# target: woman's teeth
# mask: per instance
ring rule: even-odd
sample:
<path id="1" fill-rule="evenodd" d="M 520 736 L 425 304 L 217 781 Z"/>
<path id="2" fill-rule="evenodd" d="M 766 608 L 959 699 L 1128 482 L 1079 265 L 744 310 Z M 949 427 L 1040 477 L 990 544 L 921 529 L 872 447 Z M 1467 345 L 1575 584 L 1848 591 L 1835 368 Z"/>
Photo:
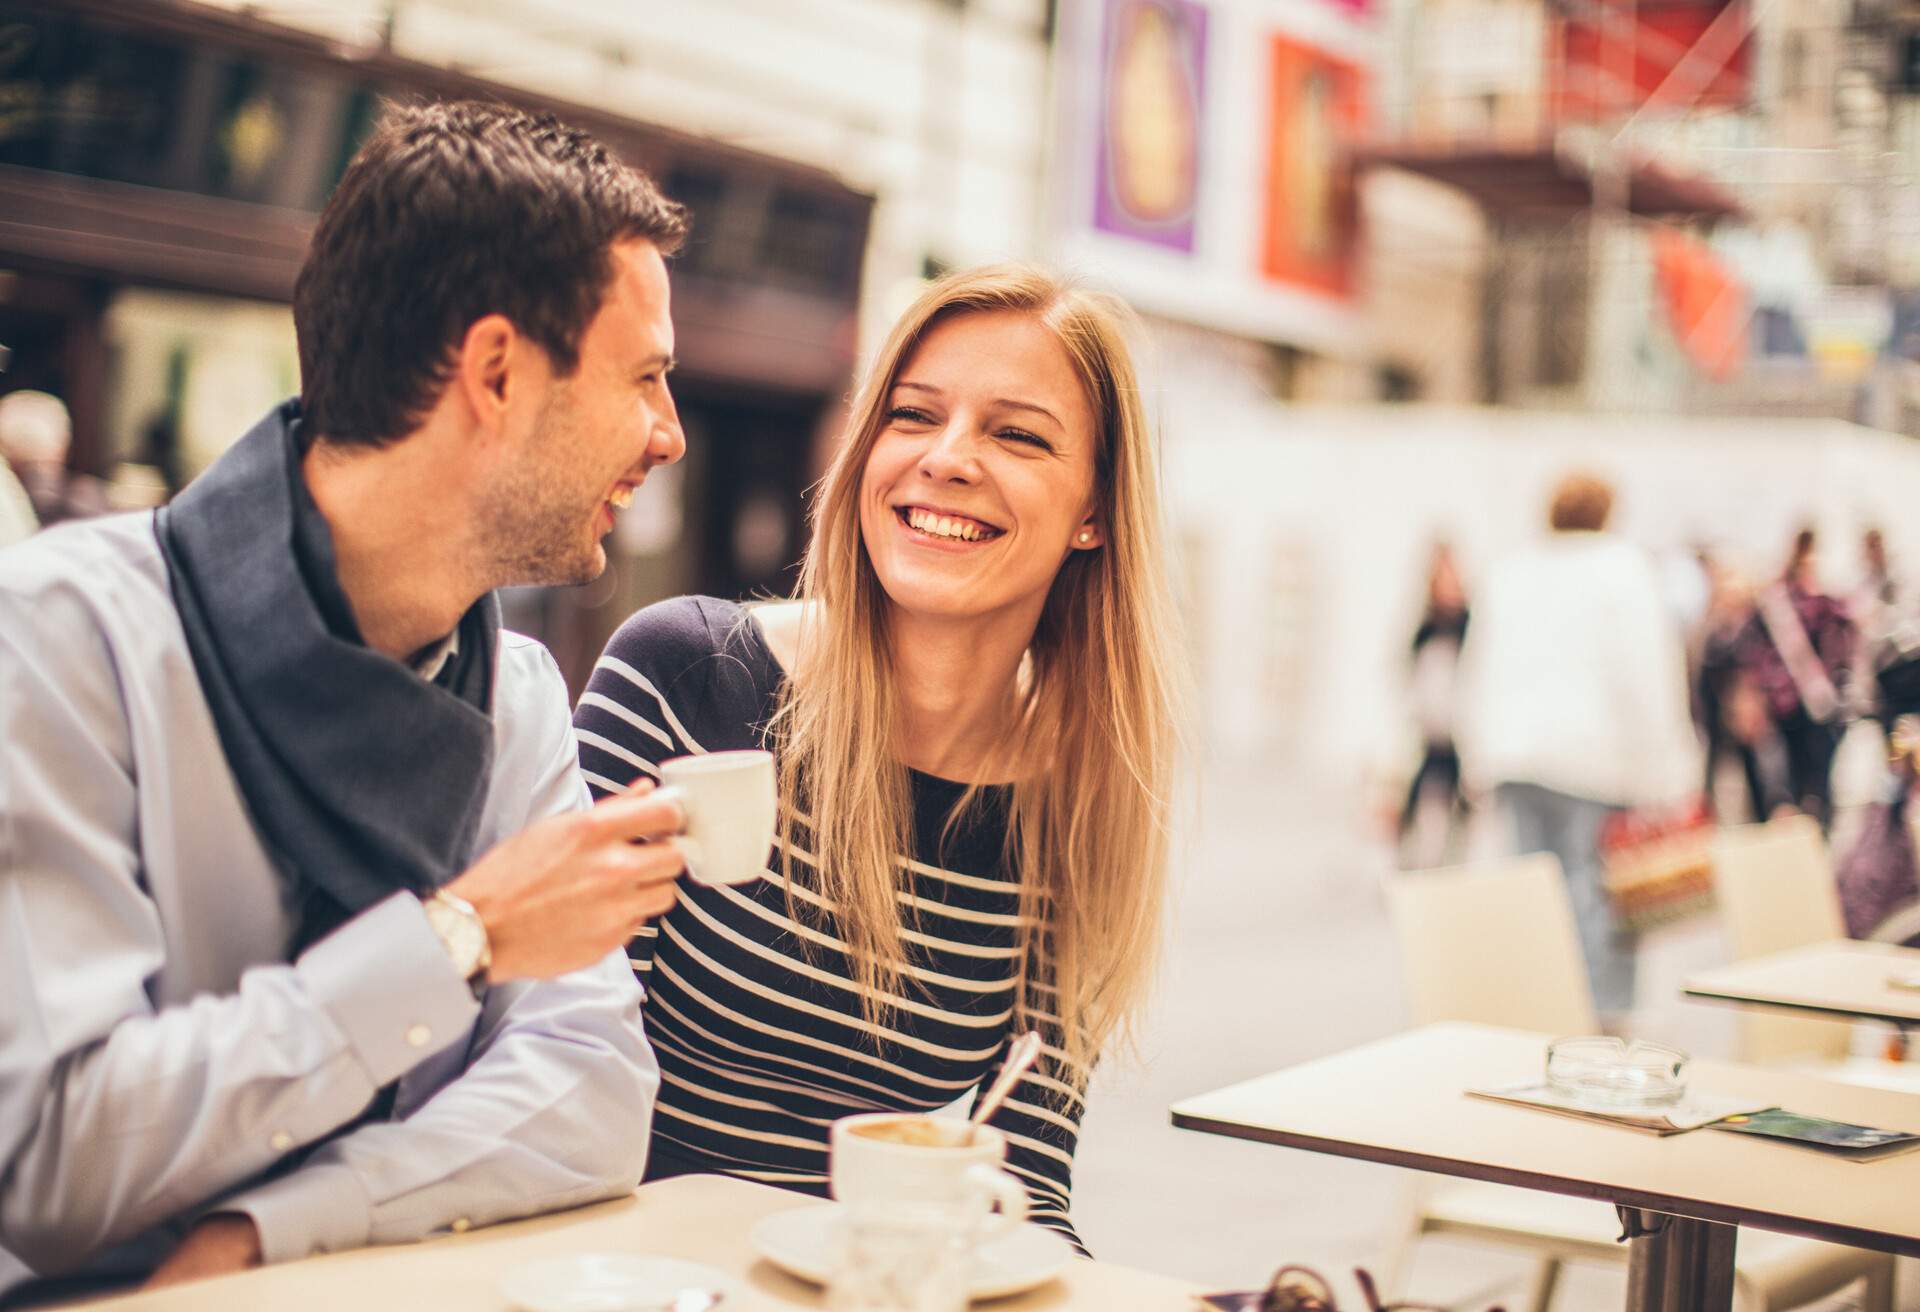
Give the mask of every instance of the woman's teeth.
<path id="1" fill-rule="evenodd" d="M 994 531 L 972 521 L 941 516 L 919 508 L 909 508 L 904 515 L 908 524 L 915 529 L 933 536 L 966 541 L 977 541 L 994 534 Z"/>

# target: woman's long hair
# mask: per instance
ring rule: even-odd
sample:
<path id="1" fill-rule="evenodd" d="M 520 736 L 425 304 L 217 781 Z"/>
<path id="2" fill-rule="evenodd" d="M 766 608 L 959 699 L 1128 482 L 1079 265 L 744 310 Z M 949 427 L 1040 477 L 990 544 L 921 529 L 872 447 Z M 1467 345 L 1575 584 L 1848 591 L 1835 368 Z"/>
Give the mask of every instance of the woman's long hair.
<path id="1" fill-rule="evenodd" d="M 859 498 L 866 466 L 900 368 L 935 322 L 969 312 L 1014 311 L 1034 314 L 1066 347 L 1096 418 L 1095 513 L 1106 540 L 1096 549 L 1070 551 L 1052 585 L 1022 668 L 1000 761 L 1021 766 L 1012 787 L 1006 855 L 1020 873 L 1024 975 L 1014 1022 L 1056 1021 L 1069 1058 L 1085 1070 L 1110 1041 L 1128 1038 L 1156 970 L 1166 880 L 1168 811 L 1176 745 L 1179 643 L 1164 570 L 1156 454 L 1123 333 L 1130 313 L 1118 302 L 1031 267 L 1000 265 L 952 274 L 929 286 L 891 330 L 854 401 L 846 435 L 817 494 L 798 592 L 805 605 L 799 653 L 772 726 L 781 761 L 782 839 L 789 903 L 794 903 L 794 806 L 802 799 L 822 896 L 835 908 L 871 1023 L 880 1024 L 912 986 L 899 892 L 911 885 L 898 855 L 915 849 L 909 774 L 896 755 L 897 722 L 886 597 L 863 543 Z M 969 787 L 952 820 L 975 801 Z"/>

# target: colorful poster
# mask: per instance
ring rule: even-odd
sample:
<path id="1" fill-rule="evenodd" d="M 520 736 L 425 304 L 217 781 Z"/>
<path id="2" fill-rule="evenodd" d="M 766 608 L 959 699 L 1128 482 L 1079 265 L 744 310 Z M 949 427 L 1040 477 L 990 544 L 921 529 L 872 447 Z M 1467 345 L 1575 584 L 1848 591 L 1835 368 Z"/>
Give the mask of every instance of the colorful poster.
<path id="1" fill-rule="evenodd" d="M 1353 293 L 1358 234 L 1357 203 L 1345 154 L 1364 125 L 1366 77 L 1362 67 L 1287 37 L 1273 36 L 1270 49 L 1271 96 L 1261 272 L 1275 283 L 1345 299 Z"/>
<path id="2" fill-rule="evenodd" d="M 1099 230 L 1192 253 L 1201 169 L 1207 12 L 1200 4 L 1184 0 L 1108 0 L 1102 55 L 1101 116 L 1093 225 Z"/>
<path id="3" fill-rule="evenodd" d="M 1551 92 L 1556 113 L 1563 118 L 1587 118 L 1630 113 L 1662 93 L 1677 111 L 1691 106 L 1742 107 L 1750 102 L 1755 44 L 1751 13 L 1723 13 L 1739 0 L 1639 0 L 1631 7 L 1578 6 L 1574 11 L 1591 10 L 1591 16 L 1561 18 L 1555 25 Z M 1633 71 L 1631 90 L 1619 72 L 1623 59 Z"/>

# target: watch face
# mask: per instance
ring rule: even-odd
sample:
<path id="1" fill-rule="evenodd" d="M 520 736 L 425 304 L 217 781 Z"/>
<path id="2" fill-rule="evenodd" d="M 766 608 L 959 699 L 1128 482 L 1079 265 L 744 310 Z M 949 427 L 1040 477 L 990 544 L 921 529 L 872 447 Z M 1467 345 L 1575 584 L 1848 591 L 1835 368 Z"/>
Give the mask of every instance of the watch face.
<path id="1" fill-rule="evenodd" d="M 424 904 L 431 924 L 457 969 L 463 977 L 470 977 L 478 971 L 486 945 L 485 929 L 475 917 L 439 899 L 430 899 Z"/>

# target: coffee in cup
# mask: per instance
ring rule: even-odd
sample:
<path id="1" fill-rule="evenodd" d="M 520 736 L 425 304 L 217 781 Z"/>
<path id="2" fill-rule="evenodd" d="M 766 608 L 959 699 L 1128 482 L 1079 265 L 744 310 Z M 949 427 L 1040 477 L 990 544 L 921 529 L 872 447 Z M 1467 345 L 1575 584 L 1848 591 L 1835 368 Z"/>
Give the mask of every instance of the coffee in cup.
<path id="1" fill-rule="evenodd" d="M 974 1241 L 987 1241 L 1014 1228 L 1027 1218 L 1028 1196 L 1020 1181 L 1001 1167 L 1007 1149 L 1004 1137 L 995 1129 L 911 1114 L 879 1113 L 840 1118 L 831 1126 L 829 1175 L 832 1197 L 849 1207 L 936 1208 L 953 1217 L 953 1224 Z"/>
<path id="2" fill-rule="evenodd" d="M 971 1125 L 962 1121 L 944 1120 L 922 1115 L 903 1115 L 896 1117 L 870 1120 L 851 1128 L 850 1133 L 866 1138 L 916 1147 L 953 1147 L 965 1144 L 971 1137 Z"/>

